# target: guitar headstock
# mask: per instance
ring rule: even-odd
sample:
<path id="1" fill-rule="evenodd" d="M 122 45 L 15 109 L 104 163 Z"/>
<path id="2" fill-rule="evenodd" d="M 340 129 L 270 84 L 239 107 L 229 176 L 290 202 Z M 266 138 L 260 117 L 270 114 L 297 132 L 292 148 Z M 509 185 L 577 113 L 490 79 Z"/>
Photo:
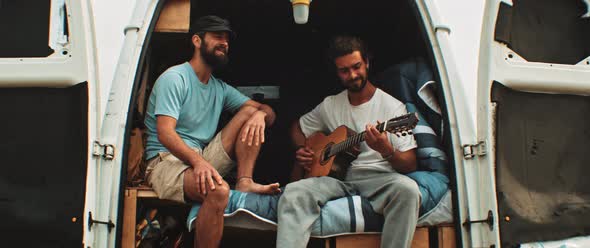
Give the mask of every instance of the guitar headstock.
<path id="1" fill-rule="evenodd" d="M 398 135 L 396 136 L 400 136 L 413 135 L 412 131 L 416 126 L 419 120 L 419 119 L 416 113 L 409 113 L 404 115 L 390 119 L 383 124 L 381 131 L 387 131 L 391 133 Z"/>

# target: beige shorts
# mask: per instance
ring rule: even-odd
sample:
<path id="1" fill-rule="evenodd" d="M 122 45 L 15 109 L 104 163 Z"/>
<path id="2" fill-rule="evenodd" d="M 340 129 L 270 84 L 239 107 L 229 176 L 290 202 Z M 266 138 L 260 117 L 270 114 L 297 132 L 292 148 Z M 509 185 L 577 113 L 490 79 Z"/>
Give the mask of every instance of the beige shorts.
<path id="1" fill-rule="evenodd" d="M 146 181 L 158 195 L 160 199 L 165 199 L 183 203 L 185 202 L 183 186 L 184 180 L 184 171 L 191 167 L 168 152 L 160 152 L 157 156 L 147 161 L 145 177 Z M 221 176 L 225 176 L 235 165 L 235 164 L 223 148 L 221 137 L 221 132 L 219 132 L 202 152 L 200 148 L 192 148 L 198 153 L 216 169 Z"/>

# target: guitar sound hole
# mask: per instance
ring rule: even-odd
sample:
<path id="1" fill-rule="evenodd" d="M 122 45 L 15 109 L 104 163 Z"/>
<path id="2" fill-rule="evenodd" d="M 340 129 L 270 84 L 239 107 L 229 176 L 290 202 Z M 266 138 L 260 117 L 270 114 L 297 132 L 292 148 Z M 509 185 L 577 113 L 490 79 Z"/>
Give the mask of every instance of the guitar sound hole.
<path id="1" fill-rule="evenodd" d="M 327 146 L 323 151 L 321 158 L 322 158 L 322 163 L 330 159 L 330 156 L 331 146 Z"/>
<path id="2" fill-rule="evenodd" d="M 328 153 L 324 153 L 323 155 L 322 162 L 324 162 L 328 160 L 329 158 Z"/>

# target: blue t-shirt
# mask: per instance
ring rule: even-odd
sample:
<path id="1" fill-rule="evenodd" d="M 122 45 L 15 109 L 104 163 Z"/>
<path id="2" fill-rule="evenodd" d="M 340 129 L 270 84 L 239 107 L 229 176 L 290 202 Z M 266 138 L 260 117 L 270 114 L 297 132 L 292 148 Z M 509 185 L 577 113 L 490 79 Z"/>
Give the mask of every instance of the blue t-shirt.
<path id="1" fill-rule="evenodd" d="M 157 79 L 149 99 L 144 123 L 147 128 L 146 159 L 150 159 L 159 153 L 168 151 L 159 141 L 157 137 L 156 116 L 164 115 L 177 119 L 176 131 L 185 143 L 189 146 L 203 149 L 211 140 L 214 136 L 217 128 L 221 112 L 225 110 L 235 111 L 241 107 L 249 98 L 244 95 L 233 87 L 212 76 L 207 84 L 201 83 L 190 64 L 186 62 L 172 67 L 167 70 Z"/>

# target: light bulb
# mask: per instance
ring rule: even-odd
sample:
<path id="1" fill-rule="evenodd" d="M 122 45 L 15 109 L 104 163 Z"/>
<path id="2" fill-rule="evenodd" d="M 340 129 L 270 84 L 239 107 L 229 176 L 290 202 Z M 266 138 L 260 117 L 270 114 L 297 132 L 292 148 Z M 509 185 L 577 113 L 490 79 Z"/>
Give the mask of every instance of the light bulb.
<path id="1" fill-rule="evenodd" d="M 295 23 L 299 24 L 303 24 L 307 23 L 309 14 L 309 8 L 311 0 L 291 0 L 293 7 L 293 14 L 295 22 Z"/>

